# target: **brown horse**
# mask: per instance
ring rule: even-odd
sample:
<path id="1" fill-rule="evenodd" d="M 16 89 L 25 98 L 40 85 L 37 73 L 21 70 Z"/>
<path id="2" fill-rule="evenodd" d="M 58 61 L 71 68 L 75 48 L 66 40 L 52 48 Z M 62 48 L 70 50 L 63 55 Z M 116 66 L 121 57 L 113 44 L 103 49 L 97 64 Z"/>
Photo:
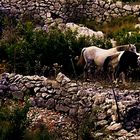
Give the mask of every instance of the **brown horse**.
<path id="1" fill-rule="evenodd" d="M 118 81 L 121 74 L 122 78 L 121 76 L 122 79 L 122 83 L 125 85 L 126 85 L 126 81 L 125 80 L 126 74 L 129 69 L 130 68 L 134 69 L 140 66 L 140 53 L 138 53 L 130 51 L 124 51 L 120 52 L 120 53 L 109 56 L 106 58 L 103 66 L 103 69 L 106 74 L 109 74 L 110 73 L 112 77 L 111 78 L 114 83 L 118 83 Z"/>

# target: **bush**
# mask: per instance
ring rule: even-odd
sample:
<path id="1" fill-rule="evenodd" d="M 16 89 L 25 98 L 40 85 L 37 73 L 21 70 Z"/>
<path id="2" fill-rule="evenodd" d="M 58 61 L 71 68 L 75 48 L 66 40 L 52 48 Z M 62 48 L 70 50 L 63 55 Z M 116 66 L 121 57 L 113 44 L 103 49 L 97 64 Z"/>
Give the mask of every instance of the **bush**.
<path id="1" fill-rule="evenodd" d="M 24 140 L 55 140 L 56 136 L 57 138 L 56 133 L 50 132 L 48 131 L 47 127 L 43 124 L 39 123 L 41 124 L 36 128 L 37 129 L 31 130 L 26 131 L 26 134 L 24 136 Z"/>
<path id="2" fill-rule="evenodd" d="M 61 32 L 59 29 L 55 28 L 51 29 L 47 34 L 45 31 L 34 31 L 34 28 L 32 23 L 30 22 L 26 22 L 28 23 L 22 25 L 20 21 L 15 28 L 10 30 L 5 30 L 5 32 L 3 32 L 3 37 L 1 40 L 1 45 L 4 47 L 0 47 L 3 52 L 4 50 L 6 55 L 9 63 L 10 72 L 14 72 L 24 74 L 31 74 L 29 75 L 35 74 L 36 65 L 37 65 L 40 73 L 41 69 L 44 65 L 51 66 L 55 63 L 57 62 L 58 64 L 63 65 L 63 72 L 64 72 L 68 73 L 72 71 L 72 67 L 71 60 L 72 59 L 77 55 L 79 55 L 82 48 L 90 45 L 89 40 L 88 38 L 82 37 L 78 39 L 76 37 L 76 33 L 74 33 L 70 30 L 65 33 Z M 2 56 L 1 59 L 3 59 Z"/>
<path id="3" fill-rule="evenodd" d="M 30 21 L 23 23 L 19 21 L 15 22 L 14 26 L 8 26 L 12 23 L 5 22 L 1 40 L 0 41 L 0 60 L 6 59 L 8 63 L 9 71 L 7 72 L 14 72 L 19 73 L 25 75 L 31 75 L 36 74 L 41 75 L 43 66 L 46 65 L 53 68 L 53 63 L 57 63 L 63 66 L 62 70 L 65 74 L 74 75 L 73 65 L 72 62 L 76 66 L 75 56 L 80 55 L 82 48 L 92 45 L 99 46 L 102 48 L 108 48 L 112 47 L 109 39 L 113 37 L 117 40 L 118 44 L 139 43 L 139 34 L 135 31 L 133 26 L 136 19 L 131 16 L 124 18 L 117 19 L 105 25 L 99 25 L 97 29 L 102 29 L 107 35 L 106 39 L 100 40 L 94 38 L 86 37 L 80 37 L 78 40 L 76 36 L 78 34 L 69 30 L 64 33 L 56 27 L 52 28 L 48 32 L 40 30 L 41 31 L 34 30 L 34 24 Z M 133 32 L 132 36 L 128 36 L 129 31 Z M 90 24 L 89 20 L 88 22 L 89 26 Z"/>
<path id="4" fill-rule="evenodd" d="M 0 110 L 0 139 L 3 140 L 7 140 L 5 139 L 11 140 L 9 139 L 13 140 L 12 139 L 22 140 L 25 133 L 28 122 L 26 117 L 29 107 L 27 104 L 25 107 L 21 108 L 17 107 L 13 109 L 12 110 L 6 107 L 1 107 Z"/>

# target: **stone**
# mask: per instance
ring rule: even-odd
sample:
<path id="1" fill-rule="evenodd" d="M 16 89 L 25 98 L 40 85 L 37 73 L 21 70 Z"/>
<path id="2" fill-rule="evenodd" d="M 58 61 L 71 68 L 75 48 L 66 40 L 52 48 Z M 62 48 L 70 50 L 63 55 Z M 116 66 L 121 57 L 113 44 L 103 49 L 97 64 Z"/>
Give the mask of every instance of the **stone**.
<path id="1" fill-rule="evenodd" d="M 47 92 L 47 88 L 46 87 L 42 87 L 41 89 L 40 87 L 40 92 Z"/>
<path id="2" fill-rule="evenodd" d="M 116 7 L 121 8 L 122 8 L 123 5 L 122 1 L 117 1 L 116 3 Z"/>
<path id="3" fill-rule="evenodd" d="M 4 90 L 8 89 L 8 86 L 4 85 L 1 84 L 0 87 L 1 90 Z"/>
<path id="4" fill-rule="evenodd" d="M 105 96 L 103 95 L 96 95 L 95 97 L 94 104 L 97 105 L 103 104 L 105 101 Z"/>
<path id="5" fill-rule="evenodd" d="M 42 97 L 38 97 L 40 98 L 36 99 L 37 106 L 40 107 L 44 107 L 45 106 L 45 102 L 43 98 Z"/>
<path id="6" fill-rule="evenodd" d="M 61 112 L 65 112 L 65 113 L 69 111 L 69 107 L 65 106 L 61 104 L 57 104 L 55 108 L 56 110 Z"/>
<path id="7" fill-rule="evenodd" d="M 42 93 L 42 97 L 45 98 L 47 95 L 47 93 Z"/>
<path id="8" fill-rule="evenodd" d="M 67 92 L 73 92 L 77 93 L 78 91 L 78 87 L 71 87 L 67 89 Z"/>
<path id="9" fill-rule="evenodd" d="M 69 111 L 69 116 L 71 117 L 75 117 L 73 118 L 77 117 L 78 112 L 77 114 L 78 110 L 77 108 L 71 108 Z"/>
<path id="10" fill-rule="evenodd" d="M 130 5 L 126 5 L 122 8 L 128 11 L 131 11 L 132 9 Z"/>
<path id="11" fill-rule="evenodd" d="M 116 135 L 121 136 L 126 136 L 128 132 L 124 129 L 122 129 L 116 133 L 118 134 Z"/>
<path id="12" fill-rule="evenodd" d="M 104 120 L 99 121 L 97 122 L 97 126 L 103 127 L 108 124 L 108 121 Z"/>
<path id="13" fill-rule="evenodd" d="M 41 97 L 42 95 L 42 93 L 38 92 L 37 94 L 36 92 L 36 97 Z"/>
<path id="14" fill-rule="evenodd" d="M 34 107 L 36 104 L 36 103 L 33 97 L 30 97 L 28 100 L 29 104 Z"/>
<path id="15" fill-rule="evenodd" d="M 104 133 L 98 132 L 94 134 L 95 136 L 93 137 L 100 137 L 104 135 Z"/>
<path id="16" fill-rule="evenodd" d="M 59 72 L 56 78 L 56 81 L 62 84 L 63 85 L 71 81 L 70 79 L 60 72 L 60 74 Z"/>
<path id="17" fill-rule="evenodd" d="M 34 90 L 35 94 L 36 93 L 41 89 L 39 87 L 35 87 Z"/>
<path id="18" fill-rule="evenodd" d="M 107 130 L 112 131 L 117 131 L 121 129 L 122 127 L 121 123 L 116 123 L 107 127 Z"/>
<path id="19" fill-rule="evenodd" d="M 24 93 L 20 91 L 14 91 L 13 93 L 12 91 L 13 98 L 17 99 L 21 99 L 22 100 L 24 96 Z"/>
<path id="20" fill-rule="evenodd" d="M 46 103 L 47 110 L 48 109 L 54 109 L 55 107 L 55 100 L 53 98 L 49 98 Z"/>
<path id="21" fill-rule="evenodd" d="M 29 83 L 31 82 L 26 82 L 28 83 L 25 83 L 25 85 L 27 88 L 31 88 L 34 87 L 34 84 Z"/>
<path id="22" fill-rule="evenodd" d="M 10 90 L 13 91 L 18 91 L 19 90 L 17 86 L 18 85 L 13 84 L 15 85 L 10 85 Z"/>
<path id="23" fill-rule="evenodd" d="M 51 94 L 55 93 L 53 89 L 51 89 L 47 91 L 50 95 Z"/>

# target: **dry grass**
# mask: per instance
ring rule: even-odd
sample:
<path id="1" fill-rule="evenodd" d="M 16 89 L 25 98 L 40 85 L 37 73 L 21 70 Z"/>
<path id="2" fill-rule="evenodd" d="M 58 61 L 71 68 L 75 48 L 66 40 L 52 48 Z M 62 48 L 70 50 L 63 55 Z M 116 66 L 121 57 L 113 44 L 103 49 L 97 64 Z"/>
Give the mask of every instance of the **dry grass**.
<path id="1" fill-rule="evenodd" d="M 129 15 L 131 16 L 127 16 L 118 18 L 111 18 L 113 19 L 109 22 L 100 24 L 95 22 L 96 21 L 88 21 L 85 19 L 82 21 L 80 22 L 83 24 L 89 28 L 90 28 L 96 31 L 96 30 L 100 30 L 104 32 L 108 38 L 109 37 L 112 36 L 113 33 L 118 32 L 123 29 L 127 29 L 131 31 L 135 30 L 134 25 L 138 23 L 138 18 L 132 15 L 133 16 Z"/>

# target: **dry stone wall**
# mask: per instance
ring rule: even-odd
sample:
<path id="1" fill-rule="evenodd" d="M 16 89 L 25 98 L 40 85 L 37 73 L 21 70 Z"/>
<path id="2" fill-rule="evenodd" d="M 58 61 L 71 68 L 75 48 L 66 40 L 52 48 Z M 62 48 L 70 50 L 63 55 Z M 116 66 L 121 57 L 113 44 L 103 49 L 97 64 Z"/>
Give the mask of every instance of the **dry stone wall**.
<path id="1" fill-rule="evenodd" d="M 90 20 L 95 20 L 99 22 L 108 21 L 113 17 L 115 18 L 121 16 L 134 15 L 138 16 L 140 13 L 140 5 L 134 5 L 132 6 L 128 4 L 124 4 L 121 2 L 111 3 L 100 0 L 1 0 L 0 3 L 0 9 L 3 11 L 10 12 L 8 13 L 13 13 L 16 15 L 22 15 L 28 12 L 29 13 L 33 15 L 40 16 L 44 19 L 46 20 L 54 18 L 61 18 L 65 21 L 72 21 L 79 20 L 84 17 Z"/>
<path id="2" fill-rule="evenodd" d="M 96 114 L 97 116 L 97 122 L 103 127 L 110 131 L 117 131 L 123 128 L 130 131 L 136 128 L 139 128 L 140 120 L 140 101 L 139 103 L 140 97 L 140 90 L 139 86 L 136 90 L 120 90 L 116 88 L 115 91 L 119 109 L 121 119 L 126 119 L 120 124 L 117 123 L 118 119 L 117 110 L 112 90 L 111 88 L 104 88 L 97 82 L 93 83 L 88 83 L 84 82 L 84 83 L 73 81 L 61 73 L 58 74 L 56 80 L 50 80 L 43 76 L 40 77 L 36 75 L 32 76 L 26 76 L 15 74 L 3 73 L 0 82 L 0 102 L 8 98 L 14 98 L 19 100 L 24 101 L 28 100 L 32 107 L 36 107 L 45 108 L 50 110 L 54 110 L 58 112 L 63 113 L 73 118 L 76 118 L 80 120 L 84 118 L 93 111 L 97 110 Z M 106 123 L 101 123 L 104 121 Z"/>

